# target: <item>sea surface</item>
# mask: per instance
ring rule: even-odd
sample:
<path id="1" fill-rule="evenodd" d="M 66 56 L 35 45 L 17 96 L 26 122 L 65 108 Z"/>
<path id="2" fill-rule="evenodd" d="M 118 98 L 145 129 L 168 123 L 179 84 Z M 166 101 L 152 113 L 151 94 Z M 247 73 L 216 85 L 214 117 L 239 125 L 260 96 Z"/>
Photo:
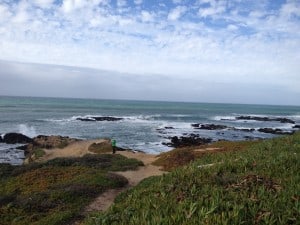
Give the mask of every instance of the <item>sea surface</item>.
<path id="1" fill-rule="evenodd" d="M 258 132 L 257 128 L 277 128 L 287 131 L 292 131 L 294 124 L 269 121 L 236 120 L 236 116 L 253 116 L 277 118 L 282 117 L 291 119 L 300 125 L 300 106 L 245 105 L 241 104 L 184 103 L 178 102 L 170 102 L 115 100 L 77 99 L 53 98 L 19 97 L 0 97 L 0 133 L 3 137 L 4 133 L 17 132 L 32 137 L 39 135 L 60 135 L 83 139 L 105 138 L 115 138 L 118 146 L 156 154 L 170 150 L 171 148 L 162 144 L 169 141 L 169 137 L 188 135 L 192 133 L 215 140 L 223 139 L 228 140 L 239 140 L 255 138 L 270 138 L 276 135 Z M 13 164 L 21 164 L 24 157 L 23 151 L 15 149 L 16 145 L 8 145 L 0 142 L 0 163 L 7 162 Z M 231 129 L 219 130 L 202 130 L 191 127 L 194 123 L 223 125 L 240 129 L 257 129 L 252 132 L 239 131 Z M 95 116 L 102 116 L 121 117 L 121 121 L 80 121 L 76 118 L 88 118 Z"/>

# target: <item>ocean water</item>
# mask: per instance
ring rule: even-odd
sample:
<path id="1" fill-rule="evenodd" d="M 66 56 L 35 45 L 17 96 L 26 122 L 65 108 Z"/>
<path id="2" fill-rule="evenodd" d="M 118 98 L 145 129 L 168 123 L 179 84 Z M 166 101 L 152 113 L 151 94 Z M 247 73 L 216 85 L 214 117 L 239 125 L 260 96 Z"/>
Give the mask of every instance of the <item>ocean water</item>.
<path id="1" fill-rule="evenodd" d="M 282 117 L 291 119 L 300 125 L 300 106 L 278 106 L 256 105 L 228 104 L 193 103 L 167 102 L 143 101 L 111 100 L 79 99 L 51 98 L 9 97 L 0 97 L 0 135 L 11 132 L 23 133 L 31 138 L 41 134 L 46 135 L 59 135 L 85 139 L 102 138 L 106 137 L 116 139 L 118 146 L 157 154 L 171 149 L 161 143 L 169 141 L 168 137 L 187 135 L 192 133 L 215 140 L 221 139 L 230 140 L 241 140 L 247 138 L 270 138 L 276 135 L 262 133 L 257 131 L 251 132 L 236 131 L 231 129 L 219 130 L 200 130 L 194 128 L 190 125 L 194 123 L 211 124 L 219 124 L 240 129 L 247 128 L 279 128 L 285 131 L 292 131 L 294 125 L 289 123 L 237 120 L 237 116 L 245 115 L 271 117 Z M 14 164 L 22 164 L 23 152 L 15 149 L 16 145 L 8 145 L 0 142 L 0 162 L 8 162 Z M 109 116 L 123 118 L 119 121 L 80 121 L 75 118 L 83 118 L 93 116 Z M 168 130 L 164 127 L 173 127 Z"/>

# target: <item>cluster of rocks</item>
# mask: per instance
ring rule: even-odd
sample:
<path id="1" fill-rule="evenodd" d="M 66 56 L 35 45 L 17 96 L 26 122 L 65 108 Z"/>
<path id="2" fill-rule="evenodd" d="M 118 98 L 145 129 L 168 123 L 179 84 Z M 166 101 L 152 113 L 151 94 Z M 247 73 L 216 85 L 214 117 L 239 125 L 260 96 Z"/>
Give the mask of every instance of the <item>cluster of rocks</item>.
<path id="1" fill-rule="evenodd" d="M 69 136 L 64 136 L 52 135 L 50 136 L 40 135 L 34 138 L 33 137 L 33 142 L 34 146 L 37 146 L 41 148 L 51 149 L 52 148 L 62 148 L 76 141 L 78 141 L 78 139 L 67 137 Z"/>
<path id="2" fill-rule="evenodd" d="M 25 156 L 26 156 L 31 153 L 34 149 L 39 148 L 45 148 L 49 149 L 54 148 L 62 148 L 78 140 L 78 139 L 71 138 L 66 136 L 50 136 L 40 135 L 36 137 L 32 138 L 29 137 L 25 135 L 18 133 L 8 133 L 3 136 L 3 139 L 1 135 L 0 142 L 2 142 L 8 144 L 25 144 L 16 148 L 23 151 L 24 149 Z"/>
<path id="3" fill-rule="evenodd" d="M 180 136 L 182 137 L 174 136 L 169 138 L 171 142 L 165 143 L 161 143 L 167 146 L 176 148 L 181 147 L 195 146 L 207 144 L 212 142 L 212 139 L 210 138 L 203 138 L 201 137 L 197 134 L 191 134 L 188 136 Z"/>
<path id="4" fill-rule="evenodd" d="M 195 123 L 196 124 L 192 124 L 190 125 L 196 129 L 214 130 L 220 130 L 227 129 L 228 127 L 224 125 L 209 124 L 205 124 Z"/>
<path id="5" fill-rule="evenodd" d="M 273 129 L 274 128 L 261 128 L 257 130 L 260 132 L 273 134 L 282 135 L 287 135 L 292 134 L 295 132 L 293 131 L 284 131 L 281 129 L 277 128 Z"/>
<path id="6" fill-rule="evenodd" d="M 123 119 L 124 118 L 114 117 L 107 116 L 99 117 L 93 116 L 91 117 L 80 117 L 76 118 L 76 120 L 83 121 L 118 121 Z"/>
<path id="7" fill-rule="evenodd" d="M 205 124 L 195 123 L 190 125 L 196 129 L 211 130 L 222 130 L 226 129 L 230 130 L 246 132 L 252 132 L 256 131 L 256 129 L 252 128 L 240 128 L 230 127 L 225 125 L 213 124 Z M 293 134 L 296 131 L 287 131 L 277 128 L 260 128 L 258 129 L 257 130 L 258 132 L 274 134 L 279 135 Z M 257 117 L 249 117 L 255 119 L 255 118 L 259 118 L 265 121 L 279 121 L 282 123 L 296 123 L 286 118 L 277 118 L 271 119 L 273 118 Z M 296 129 L 300 129 L 300 125 L 295 125 L 291 128 Z M 239 118 L 249 118 L 248 116 L 246 117 L 236 117 Z"/>
<path id="8" fill-rule="evenodd" d="M 237 119 L 235 120 L 251 120 L 260 121 L 269 122 L 273 122 L 288 123 L 295 124 L 295 121 L 292 120 L 287 118 L 271 118 L 267 117 L 251 116 L 239 116 L 235 118 Z"/>

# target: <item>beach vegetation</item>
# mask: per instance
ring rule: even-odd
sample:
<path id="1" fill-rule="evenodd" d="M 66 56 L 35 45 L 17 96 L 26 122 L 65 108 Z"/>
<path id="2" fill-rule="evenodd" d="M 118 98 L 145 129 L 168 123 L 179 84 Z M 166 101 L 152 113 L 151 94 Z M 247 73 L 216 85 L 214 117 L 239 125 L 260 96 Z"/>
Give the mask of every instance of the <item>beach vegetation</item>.
<path id="1" fill-rule="evenodd" d="M 69 224 L 73 221 L 82 219 L 84 208 L 97 196 L 108 189 L 123 187 L 128 183 L 127 179 L 122 176 L 110 172 L 112 171 L 133 170 L 142 165 L 142 162 L 119 155 L 104 155 L 87 155 L 83 157 L 65 158 L 57 158 L 44 163 L 34 163 L 20 166 L 16 166 L 5 164 L 0 164 L 0 224 L 6 225 L 10 224 L 21 225 L 34 224 L 38 225 L 65 224 Z"/>
<path id="2" fill-rule="evenodd" d="M 45 152 L 42 148 L 34 148 L 33 153 L 35 158 L 39 158 L 43 157 L 46 153 Z"/>
<path id="3" fill-rule="evenodd" d="M 169 225 L 180 224 L 192 225 L 205 224 L 226 224 L 230 225 L 249 224 L 299 224 L 300 218 L 300 133 L 268 140 L 241 142 L 219 142 L 212 145 L 214 147 L 219 147 L 224 150 L 198 155 L 188 153 L 188 149 L 177 150 L 163 155 L 164 159 L 160 161 L 170 163 L 174 158 L 179 162 L 183 152 L 189 154 L 182 160 L 184 165 L 172 169 L 170 173 L 145 179 L 139 185 L 122 193 L 116 198 L 115 203 L 108 211 L 90 214 L 84 223 L 85 225 L 104 224 L 111 225 L 115 224 L 122 225 L 131 224 L 135 225 L 146 224 L 152 225 L 163 224 Z"/>

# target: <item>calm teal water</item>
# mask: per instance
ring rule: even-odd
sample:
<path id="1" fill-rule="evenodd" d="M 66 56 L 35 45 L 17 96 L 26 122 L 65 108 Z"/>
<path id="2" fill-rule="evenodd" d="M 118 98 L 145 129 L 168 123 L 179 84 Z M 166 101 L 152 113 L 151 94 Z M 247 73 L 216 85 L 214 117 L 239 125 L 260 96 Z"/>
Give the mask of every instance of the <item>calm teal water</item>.
<path id="1" fill-rule="evenodd" d="M 0 134 L 4 134 L 10 132 L 20 132 L 26 135 L 33 137 L 40 134 L 49 135 L 60 135 L 86 139 L 95 138 L 107 137 L 116 139 L 119 146 L 141 150 L 152 153 L 159 153 L 170 149 L 161 143 L 168 141 L 168 137 L 179 135 L 194 133 L 199 134 L 204 137 L 210 137 L 216 140 L 220 139 L 237 140 L 244 139 L 246 135 L 255 138 L 268 138 L 274 135 L 261 133 L 257 131 L 251 133 L 231 130 L 219 131 L 196 130 L 190 125 L 193 123 L 207 123 L 222 124 L 233 127 L 240 128 L 256 128 L 264 127 L 279 128 L 285 130 L 292 130 L 292 124 L 284 124 L 276 122 L 243 121 L 235 120 L 235 117 L 241 115 L 251 115 L 275 117 L 284 117 L 293 119 L 300 125 L 300 107 L 294 106 L 275 106 L 253 105 L 227 104 L 192 103 L 162 102 L 110 100 L 75 99 L 50 98 L 11 97 L 0 97 Z M 124 119 L 116 122 L 86 122 L 75 120 L 79 117 L 88 117 L 91 116 L 110 116 L 121 117 Z M 8 147 L 14 147 L 1 144 L 0 147 L 0 159 L 12 157 L 14 150 L 8 151 Z M 172 127 L 175 129 L 164 129 L 164 127 Z"/>

